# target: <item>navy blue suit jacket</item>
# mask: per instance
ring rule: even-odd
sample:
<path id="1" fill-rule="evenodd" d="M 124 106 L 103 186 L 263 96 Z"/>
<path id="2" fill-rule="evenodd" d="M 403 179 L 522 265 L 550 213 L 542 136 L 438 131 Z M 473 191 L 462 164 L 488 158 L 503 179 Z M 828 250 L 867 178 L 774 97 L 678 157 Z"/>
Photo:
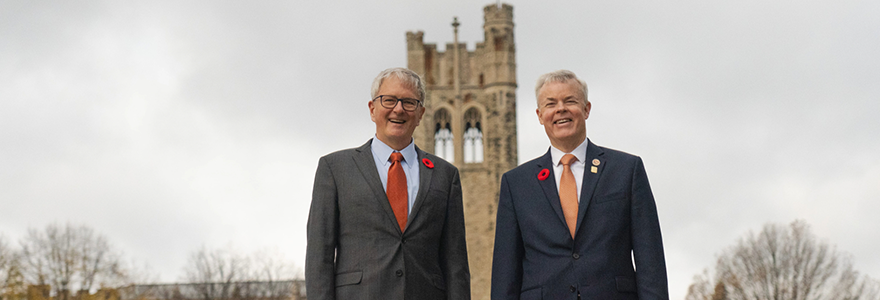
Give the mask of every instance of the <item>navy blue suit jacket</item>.
<path id="1" fill-rule="evenodd" d="M 491 299 L 496 300 L 505 299 L 577 299 L 578 293 L 585 299 L 668 299 L 668 286 L 663 246 L 656 207 L 641 158 L 630 154 L 598 146 L 588 142 L 585 167 L 575 235 L 573 239 L 564 219 L 559 199 L 550 152 L 504 174 L 502 178 L 498 211 L 493 265 Z M 590 172 L 594 159 L 598 160 L 597 173 Z M 538 178 L 543 169 L 549 170 L 549 176 Z"/>

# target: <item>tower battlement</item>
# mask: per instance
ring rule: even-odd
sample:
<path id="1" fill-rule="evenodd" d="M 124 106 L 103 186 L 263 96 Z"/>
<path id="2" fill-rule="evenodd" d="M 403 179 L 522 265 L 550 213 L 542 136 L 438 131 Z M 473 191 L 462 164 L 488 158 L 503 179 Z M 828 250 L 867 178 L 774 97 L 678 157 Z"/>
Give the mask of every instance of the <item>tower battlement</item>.
<path id="1" fill-rule="evenodd" d="M 513 14 L 513 7 L 510 5 L 502 3 L 501 5 L 488 5 L 484 7 L 484 22 L 488 24 L 489 23 L 510 23 L 512 26 Z"/>
<path id="2" fill-rule="evenodd" d="M 410 32 L 406 32 L 407 48 L 408 51 L 411 51 L 422 48 L 424 45 L 423 39 L 424 35 L 424 31 Z"/>
<path id="3" fill-rule="evenodd" d="M 517 166 L 516 113 L 516 69 L 513 14 L 513 6 L 506 4 L 484 6 L 484 41 L 477 42 L 474 51 L 468 51 L 464 42 L 458 41 L 457 26 L 474 26 L 454 19 L 452 25 L 456 40 L 446 44 L 446 51 L 437 51 L 437 43 L 424 43 L 424 31 L 406 32 L 408 68 L 421 75 L 426 82 L 427 94 L 424 103 L 426 110 L 420 125 L 414 132 L 415 143 L 421 148 L 450 162 L 460 169 L 464 207 L 468 253 L 471 277 L 472 299 L 481 300 L 490 298 L 492 252 L 494 247 L 495 218 L 499 196 L 501 174 Z"/>

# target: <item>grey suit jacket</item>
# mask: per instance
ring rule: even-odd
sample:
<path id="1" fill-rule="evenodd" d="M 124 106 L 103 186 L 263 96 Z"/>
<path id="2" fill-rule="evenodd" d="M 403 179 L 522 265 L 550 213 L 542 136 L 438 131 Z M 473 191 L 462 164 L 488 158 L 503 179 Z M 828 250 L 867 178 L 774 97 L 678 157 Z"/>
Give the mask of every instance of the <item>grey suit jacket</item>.
<path id="1" fill-rule="evenodd" d="M 470 299 L 470 279 L 467 258 L 461 187 L 458 170 L 451 164 L 416 147 L 419 169 L 419 191 L 409 214 L 405 231 L 401 233 L 383 187 L 371 151 L 371 140 L 358 148 L 343 150 L 321 157 L 317 169 L 307 227 L 306 280 L 307 296 L 308 300 L 341 299 Z"/>

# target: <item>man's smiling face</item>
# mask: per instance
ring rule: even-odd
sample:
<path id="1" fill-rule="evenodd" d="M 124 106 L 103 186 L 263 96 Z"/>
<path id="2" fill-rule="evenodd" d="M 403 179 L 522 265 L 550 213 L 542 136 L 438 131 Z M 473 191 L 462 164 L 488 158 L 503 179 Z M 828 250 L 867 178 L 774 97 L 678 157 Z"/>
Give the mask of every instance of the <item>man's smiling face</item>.
<path id="1" fill-rule="evenodd" d="M 591 104 L 585 100 L 576 83 L 572 79 L 564 82 L 550 82 L 543 85 L 538 94 L 538 107 L 536 111 L 539 121 L 543 125 L 552 145 L 560 150 L 567 151 L 572 150 L 583 142 L 586 137 L 586 127 L 585 122 L 589 115 Z"/>
<path id="2" fill-rule="evenodd" d="M 426 109 L 421 106 L 417 107 L 415 111 L 408 112 L 403 109 L 402 103 L 398 102 L 393 109 L 384 108 L 378 101 L 371 101 L 368 104 L 372 121 L 376 124 L 376 136 L 383 142 L 395 149 L 400 150 L 411 142 L 413 133 Z M 395 76 L 390 76 L 383 80 L 379 89 L 377 95 L 394 96 L 400 99 L 405 98 L 419 99 L 418 95 L 413 87 L 408 86 Z"/>

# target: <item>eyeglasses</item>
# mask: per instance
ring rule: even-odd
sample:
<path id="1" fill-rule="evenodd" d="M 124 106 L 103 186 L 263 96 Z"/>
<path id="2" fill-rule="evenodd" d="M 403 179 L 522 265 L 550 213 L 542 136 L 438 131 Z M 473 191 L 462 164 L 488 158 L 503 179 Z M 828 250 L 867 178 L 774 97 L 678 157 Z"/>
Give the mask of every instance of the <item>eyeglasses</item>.
<path id="1" fill-rule="evenodd" d="M 378 100 L 384 108 L 391 109 L 395 108 L 398 102 L 401 102 L 402 108 L 406 111 L 414 111 L 423 103 L 419 100 L 410 98 L 398 98 L 395 96 L 384 95 L 380 95 L 372 100 Z"/>

